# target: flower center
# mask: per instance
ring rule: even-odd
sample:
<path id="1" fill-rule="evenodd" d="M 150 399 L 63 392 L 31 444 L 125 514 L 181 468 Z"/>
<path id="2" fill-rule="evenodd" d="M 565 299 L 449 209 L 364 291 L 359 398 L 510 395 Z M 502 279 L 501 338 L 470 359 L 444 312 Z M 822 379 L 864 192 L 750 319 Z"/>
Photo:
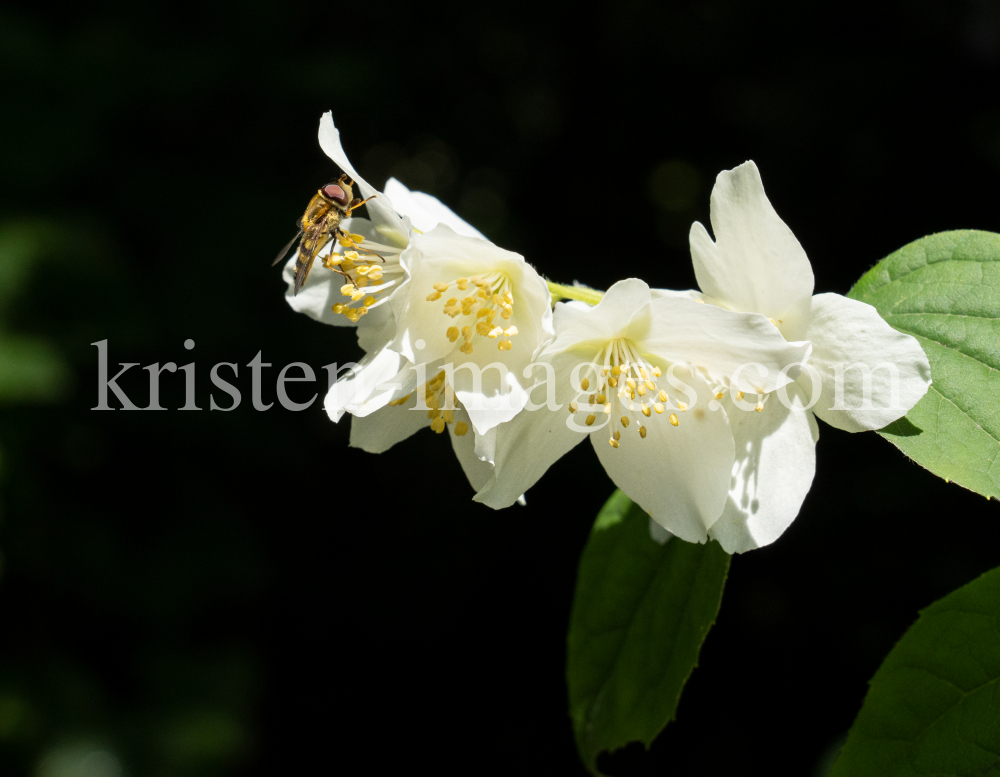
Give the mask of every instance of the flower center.
<path id="1" fill-rule="evenodd" d="M 513 285 L 505 273 L 496 271 L 486 275 L 457 278 L 449 281 L 438 281 L 433 284 L 433 290 L 425 299 L 430 302 L 438 301 L 453 288 L 461 292 L 471 292 L 461 299 L 456 296 L 447 298 L 442 312 L 452 319 L 462 316 L 474 317 L 475 326 L 466 325 L 460 328 L 454 325 L 449 326 L 446 331 L 447 338 L 454 344 L 461 336 L 464 342 L 458 349 L 467 355 L 473 352 L 473 337 L 477 335 L 499 341 L 497 346 L 500 351 L 510 350 L 513 346 L 510 338 L 518 333 L 515 325 L 505 327 L 494 324 L 498 312 L 502 321 L 509 321 L 513 313 Z"/>
<path id="2" fill-rule="evenodd" d="M 647 430 L 643 422 L 654 415 L 663 415 L 669 400 L 667 392 L 656 384 L 662 373 L 659 367 L 655 367 L 641 357 L 633 343 L 622 337 L 610 342 L 595 355 L 593 362 L 602 365 L 596 379 L 595 392 L 589 395 L 586 425 L 593 426 L 599 411 L 611 417 L 610 427 L 612 431 L 609 442 L 614 449 L 619 447 L 621 433 L 617 426 L 627 429 L 634 419 L 640 439 L 646 439 Z M 678 426 L 680 421 L 675 413 L 670 413 L 668 417 L 671 425 Z M 590 387 L 590 381 L 585 377 L 581 382 L 581 388 L 586 392 Z M 676 407 L 681 413 L 687 409 L 686 403 L 678 403 Z M 569 405 L 570 412 L 576 413 L 578 407 L 575 402 Z"/>
<path id="3" fill-rule="evenodd" d="M 350 299 L 346 302 L 332 305 L 333 313 L 344 315 L 354 324 L 374 306 L 384 300 L 389 290 L 396 285 L 403 271 L 398 262 L 401 248 L 365 240 L 362 235 L 350 234 L 345 237 L 339 237 L 335 245 L 345 248 L 342 254 L 333 251 L 323 258 L 324 267 L 333 271 L 340 271 L 346 275 L 345 282 L 340 289 L 342 295 Z"/>
<path id="4" fill-rule="evenodd" d="M 401 398 L 389 402 L 390 406 L 400 407 L 407 403 L 415 395 L 424 394 L 428 417 L 431 421 L 430 427 L 436 433 L 442 433 L 448 424 L 454 423 L 453 433 L 457 436 L 464 436 L 468 431 L 468 425 L 460 421 L 455 423 L 454 414 L 455 400 L 453 389 L 446 382 L 446 373 L 442 370 L 438 375 L 420 387 L 416 391 Z"/>

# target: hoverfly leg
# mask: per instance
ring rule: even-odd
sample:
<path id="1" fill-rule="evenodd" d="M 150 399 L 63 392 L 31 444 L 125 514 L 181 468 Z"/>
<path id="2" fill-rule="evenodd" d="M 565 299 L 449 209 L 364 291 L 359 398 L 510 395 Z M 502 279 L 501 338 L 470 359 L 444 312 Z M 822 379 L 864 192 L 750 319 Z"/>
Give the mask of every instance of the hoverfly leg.
<path id="1" fill-rule="evenodd" d="M 377 195 L 372 195 L 367 198 L 363 200 L 356 198 L 346 210 L 345 215 L 349 215 L 353 210 L 360 207 L 366 203 L 370 200 L 376 198 Z"/>

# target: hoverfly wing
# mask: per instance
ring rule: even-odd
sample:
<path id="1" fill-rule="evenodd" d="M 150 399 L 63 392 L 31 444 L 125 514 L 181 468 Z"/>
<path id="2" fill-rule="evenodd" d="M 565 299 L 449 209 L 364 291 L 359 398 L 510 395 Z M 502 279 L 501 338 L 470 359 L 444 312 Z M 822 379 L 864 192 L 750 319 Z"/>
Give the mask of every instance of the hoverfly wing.
<path id="1" fill-rule="evenodd" d="M 291 248 L 304 232 L 301 228 L 296 234 L 282 249 L 275 260 L 273 261 L 271 266 L 275 266 L 283 260 Z"/>
<path id="2" fill-rule="evenodd" d="M 330 234 L 319 230 L 315 231 L 311 230 L 303 237 L 298 250 L 295 266 L 293 296 L 297 294 L 304 284 L 315 260 L 325 246 L 331 239 Z"/>

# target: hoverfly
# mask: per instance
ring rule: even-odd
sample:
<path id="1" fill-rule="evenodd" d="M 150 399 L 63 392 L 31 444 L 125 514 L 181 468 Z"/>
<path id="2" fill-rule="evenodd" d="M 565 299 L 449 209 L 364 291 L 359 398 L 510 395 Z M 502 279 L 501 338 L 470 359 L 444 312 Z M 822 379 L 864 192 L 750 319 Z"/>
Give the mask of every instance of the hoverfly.
<path id="1" fill-rule="evenodd" d="M 279 253 L 272 266 L 282 261 L 295 242 L 301 237 L 298 248 L 294 279 L 294 294 L 298 293 L 305 281 L 316 257 L 331 240 L 339 239 L 354 250 L 375 254 L 384 262 L 384 258 L 374 252 L 354 244 L 349 235 L 340 228 L 343 218 L 375 196 L 362 200 L 353 196 L 353 183 L 345 173 L 336 182 L 325 185 L 312 197 L 303 216 L 298 223 L 298 232 Z M 330 265 L 332 270 L 344 276 L 354 284 L 354 280 L 345 272 Z"/>

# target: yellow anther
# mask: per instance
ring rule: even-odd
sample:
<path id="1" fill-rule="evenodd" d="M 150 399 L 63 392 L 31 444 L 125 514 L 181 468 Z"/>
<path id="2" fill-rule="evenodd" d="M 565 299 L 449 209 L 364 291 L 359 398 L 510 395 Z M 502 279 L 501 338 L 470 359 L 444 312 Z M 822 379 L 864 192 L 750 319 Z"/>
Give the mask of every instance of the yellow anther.
<path id="1" fill-rule="evenodd" d="M 463 307 L 471 307 L 479 301 L 475 297 L 469 296 L 462 299 L 462 303 Z"/>
<path id="2" fill-rule="evenodd" d="M 369 285 L 370 281 L 367 277 L 361 277 L 357 279 L 357 284 L 359 288 L 363 288 Z"/>
<path id="3" fill-rule="evenodd" d="M 340 289 L 340 291 L 343 296 L 351 296 L 355 290 L 355 286 L 352 284 L 344 284 Z"/>
<path id="4" fill-rule="evenodd" d="M 347 308 L 347 306 L 341 303 L 337 303 L 332 306 L 332 311 L 337 314 L 342 314 Z"/>
<path id="5" fill-rule="evenodd" d="M 490 325 L 485 322 L 481 321 L 476 324 L 476 333 L 482 336 L 487 336 L 490 330 Z"/>
<path id="6" fill-rule="evenodd" d="M 467 342 L 458 348 L 460 351 L 466 354 L 471 354 L 473 351 L 473 347 L 471 342 Z"/>
<path id="7" fill-rule="evenodd" d="M 468 425 L 463 422 L 456 422 L 454 429 L 454 434 L 457 436 L 464 436 L 468 431 Z"/>
<path id="8" fill-rule="evenodd" d="M 630 422 L 630 419 L 626 416 L 622 416 L 620 420 L 623 427 L 627 428 Z"/>
<path id="9" fill-rule="evenodd" d="M 762 411 L 764 407 L 763 403 L 757 403 L 753 409 L 757 412 L 762 412 Z"/>
<path id="10" fill-rule="evenodd" d="M 368 277 L 372 280 L 380 280 L 383 275 L 383 270 L 377 266 L 373 266 L 369 268 Z"/>
<path id="11" fill-rule="evenodd" d="M 723 399 L 724 395 L 725 394 L 721 391 L 715 394 L 715 399 L 719 400 Z"/>
<path id="12" fill-rule="evenodd" d="M 435 406 L 427 411 L 427 415 L 428 419 L 437 419 L 441 417 L 442 413 L 440 409 Z"/>
<path id="13" fill-rule="evenodd" d="M 614 365 L 612 369 L 612 374 L 616 377 L 622 374 L 622 368 L 618 365 Z"/>
<path id="14" fill-rule="evenodd" d="M 668 396 L 664 389 L 659 391 L 658 397 L 660 401 L 660 402 L 664 402 L 664 403 L 668 401 Z"/>
<path id="15" fill-rule="evenodd" d="M 351 233 L 349 236 L 352 242 L 357 243 L 362 243 L 365 238 L 361 234 Z"/>
<path id="16" fill-rule="evenodd" d="M 669 417 L 669 420 L 672 425 L 676 427 L 679 425 L 679 420 L 677 416 L 677 415 L 672 413 Z"/>
<path id="17" fill-rule="evenodd" d="M 469 278 L 459 278 L 456 282 L 458 289 L 463 291 L 467 289 L 469 282 Z"/>
<path id="18" fill-rule="evenodd" d="M 374 296 L 369 295 L 369 296 L 365 298 L 363 304 L 368 307 L 369 307 L 375 304 L 376 300 Z"/>
<path id="19" fill-rule="evenodd" d="M 678 409 L 682 412 L 686 411 L 688 407 L 687 403 L 679 402 L 677 404 Z"/>
<path id="20" fill-rule="evenodd" d="M 610 415 L 611 411 L 611 403 L 608 403 L 604 406 L 603 411 L 606 415 Z"/>
<path id="21" fill-rule="evenodd" d="M 656 389 L 656 385 L 651 380 L 647 380 L 643 383 L 648 390 L 652 391 Z"/>
<path id="22" fill-rule="evenodd" d="M 576 413 L 578 406 L 576 402 L 570 402 L 568 406 L 570 414 L 571 413 Z"/>
<path id="23" fill-rule="evenodd" d="M 621 432 L 616 430 L 613 435 L 615 440 L 620 440 L 621 434 L 619 433 Z"/>
<path id="24" fill-rule="evenodd" d="M 648 376 L 647 372 L 644 367 L 640 367 L 639 370 L 640 376 L 645 380 Z"/>
<path id="25" fill-rule="evenodd" d="M 653 372 L 654 377 L 659 377 L 663 374 L 662 373 L 661 369 L 658 367 L 654 367 Z"/>
<path id="26" fill-rule="evenodd" d="M 503 292 L 503 302 L 507 304 L 507 305 L 511 305 L 513 301 L 512 294 L 508 291 Z"/>
<path id="27" fill-rule="evenodd" d="M 518 334 L 517 327 L 513 325 L 504 330 L 504 334 L 509 337 L 509 336 L 513 336 Z"/>
<path id="28" fill-rule="evenodd" d="M 586 417 L 586 425 L 589 426 L 593 425 L 596 419 L 595 415 L 591 414 Z"/>
<path id="29" fill-rule="evenodd" d="M 642 413 L 646 417 L 650 417 L 651 413 L 650 407 L 644 404 L 643 404 L 641 408 Z"/>
<path id="30" fill-rule="evenodd" d="M 657 403 L 656 402 L 653 406 L 654 411 L 658 414 L 662 414 L 664 412 L 664 408 L 663 404 Z"/>
<path id="31" fill-rule="evenodd" d="M 353 323 L 357 323 L 360 317 L 360 314 L 357 309 L 350 308 L 345 314 L 348 319 Z"/>
<path id="32" fill-rule="evenodd" d="M 352 301 L 357 301 L 361 300 L 365 293 L 360 289 L 356 289 L 351 295 L 350 294 Z"/>
<path id="33" fill-rule="evenodd" d="M 585 377 L 581 380 L 580 384 L 583 391 L 585 391 L 589 389 L 589 379 Z"/>
<path id="34" fill-rule="evenodd" d="M 591 395 L 590 393 L 588 400 L 588 404 L 592 405 L 596 403 L 596 394 L 592 393 Z"/>
<path id="35" fill-rule="evenodd" d="M 490 309 L 484 307 L 479 309 L 476 314 L 476 318 L 480 318 L 488 316 L 491 312 Z"/>
<path id="36" fill-rule="evenodd" d="M 512 316 L 512 311 L 510 308 L 504 307 L 501 313 L 501 317 L 505 320 L 509 320 Z"/>
<path id="37" fill-rule="evenodd" d="M 364 306 L 363 306 L 359 308 L 358 309 L 358 314 L 359 316 L 363 316 L 367 314 L 368 310 L 368 308 Z"/>
<path id="38" fill-rule="evenodd" d="M 425 297 L 426 301 L 436 301 L 441 298 L 442 294 L 439 291 L 435 291 Z"/>
<path id="39" fill-rule="evenodd" d="M 443 292 L 447 290 L 450 286 L 450 284 L 443 282 L 435 282 L 432 287 L 437 291 Z"/>
<path id="40" fill-rule="evenodd" d="M 612 437 L 608 440 L 612 448 L 618 448 L 619 446 L 619 442 Z"/>
<path id="41" fill-rule="evenodd" d="M 739 400 L 743 400 L 744 398 L 744 393 L 741 391 L 737 391 L 737 399 Z"/>
<path id="42" fill-rule="evenodd" d="M 364 265 L 357 269 L 357 273 L 362 276 L 366 276 L 368 274 L 369 270 L 374 268 L 372 266 Z"/>
<path id="43" fill-rule="evenodd" d="M 500 342 L 498 345 L 499 350 L 503 351 L 507 351 L 512 349 L 512 342 L 509 338 L 505 340 Z"/>
<path id="44" fill-rule="evenodd" d="M 454 326 L 447 329 L 446 335 L 451 342 L 455 342 L 458 338 L 460 333 L 458 328 Z"/>
<path id="45" fill-rule="evenodd" d="M 489 300 L 491 296 L 488 287 L 481 287 L 479 291 L 477 292 L 477 296 L 485 300 Z"/>
<path id="46" fill-rule="evenodd" d="M 618 382 L 616 378 L 612 377 L 608 378 L 608 384 L 613 388 L 617 387 Z"/>
<path id="47" fill-rule="evenodd" d="M 503 329 L 498 326 L 493 329 L 489 332 L 487 336 L 491 338 L 496 338 L 503 333 Z"/>
<path id="48" fill-rule="evenodd" d="M 645 426 L 640 426 L 639 429 L 640 438 L 645 439 L 647 434 L 647 431 Z"/>
<path id="49" fill-rule="evenodd" d="M 472 329 L 468 326 L 463 326 L 461 332 L 463 337 L 468 343 L 472 338 Z"/>
<path id="50" fill-rule="evenodd" d="M 435 418 L 430 425 L 430 428 L 436 433 L 442 433 L 446 426 L 445 422 L 443 418 Z"/>
<path id="51" fill-rule="evenodd" d="M 645 395 L 647 390 L 645 384 L 642 384 L 638 385 L 637 391 L 640 396 L 644 396 Z"/>
<path id="52" fill-rule="evenodd" d="M 599 393 L 595 398 L 596 403 L 599 404 L 603 404 L 607 401 L 606 399 L 606 395 L 603 393 Z"/>
<path id="53" fill-rule="evenodd" d="M 626 384 L 630 390 L 634 390 L 636 388 L 636 384 L 635 381 L 630 378 L 626 379 Z"/>
<path id="54" fill-rule="evenodd" d="M 454 411 L 452 410 L 445 409 L 442 414 L 442 417 L 448 425 L 454 421 Z"/>

